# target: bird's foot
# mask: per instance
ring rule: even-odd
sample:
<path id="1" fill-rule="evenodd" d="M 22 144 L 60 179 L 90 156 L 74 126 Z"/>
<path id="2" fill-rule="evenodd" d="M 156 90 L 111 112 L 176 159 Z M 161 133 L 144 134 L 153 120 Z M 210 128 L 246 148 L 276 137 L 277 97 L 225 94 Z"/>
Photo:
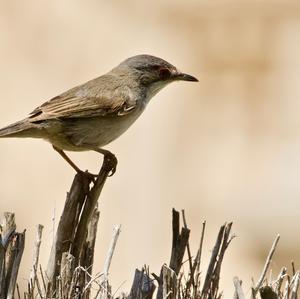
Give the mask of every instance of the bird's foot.
<path id="1" fill-rule="evenodd" d="M 117 168 L 118 161 L 116 157 L 113 153 L 109 152 L 106 152 L 104 156 L 104 165 L 109 173 L 109 177 L 113 176 L 116 171 L 116 166 Z"/>

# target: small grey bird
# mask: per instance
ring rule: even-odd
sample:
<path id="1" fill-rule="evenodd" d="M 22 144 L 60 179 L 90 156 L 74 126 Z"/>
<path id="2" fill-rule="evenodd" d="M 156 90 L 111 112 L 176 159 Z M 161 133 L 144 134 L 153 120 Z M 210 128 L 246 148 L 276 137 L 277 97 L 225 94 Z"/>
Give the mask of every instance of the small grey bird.
<path id="1" fill-rule="evenodd" d="M 71 89 L 46 102 L 31 112 L 27 118 L 0 129 L 0 137 L 25 137 L 42 138 L 50 142 L 55 150 L 78 172 L 82 172 L 69 158 L 63 151 L 79 151 L 94 150 L 106 156 L 112 163 L 112 175 L 116 170 L 117 158 L 110 152 L 102 148 L 125 132 L 141 114 L 152 97 L 168 84 L 175 81 L 198 81 L 195 77 L 181 72 L 174 66 L 160 58 L 148 55 L 137 55 L 126 60 L 106 74 Z"/>

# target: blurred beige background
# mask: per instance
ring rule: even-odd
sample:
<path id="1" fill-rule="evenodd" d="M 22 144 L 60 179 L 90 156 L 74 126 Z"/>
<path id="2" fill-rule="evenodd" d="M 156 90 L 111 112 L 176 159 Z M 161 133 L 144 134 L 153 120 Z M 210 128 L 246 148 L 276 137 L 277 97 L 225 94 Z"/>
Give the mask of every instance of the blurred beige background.
<path id="1" fill-rule="evenodd" d="M 272 266 L 275 272 L 284 264 L 289 266 L 292 258 L 299 267 L 300 178 L 300 5 L 298 1 L 249 0 L 219 1 L 73 1 L 1 0 L 0 5 L 0 127 L 24 117 L 42 102 L 74 86 L 104 73 L 129 56 L 142 53 L 157 55 L 199 78 L 200 84 L 179 83 L 169 86 L 154 98 L 143 115 L 126 134 L 108 147 L 119 157 L 118 172 L 107 182 L 100 201 L 101 218 L 98 235 L 95 271 L 101 271 L 114 224 L 122 224 L 122 231 L 111 269 L 111 281 L 115 289 L 122 284 L 121 290 L 129 290 L 135 268 L 147 263 L 153 272 L 158 272 L 162 263 L 169 261 L 171 238 L 170 208 L 185 209 L 192 232 L 190 245 L 195 253 L 199 241 L 202 220 L 207 220 L 207 232 L 204 250 L 206 262 L 214 242 L 218 227 L 225 221 L 234 221 L 234 231 L 237 235 L 225 257 L 221 284 L 227 298 L 233 293 L 232 277 L 237 274 L 245 283 L 248 293 L 251 277 L 257 280 L 263 265 L 263 261 L 276 234 L 280 233 L 282 238 Z M 66 193 L 70 186 L 74 172 L 52 149 L 50 145 L 39 140 L 2 139 L 0 150 L 0 212 L 11 211 L 16 213 L 19 230 L 27 229 L 27 245 L 19 279 L 25 281 L 28 276 L 36 223 L 45 225 L 41 261 L 45 265 L 53 237 L 53 216 L 58 221 Z M 97 171 L 101 162 L 97 153 L 76 153 L 70 155 L 83 168 Z"/>

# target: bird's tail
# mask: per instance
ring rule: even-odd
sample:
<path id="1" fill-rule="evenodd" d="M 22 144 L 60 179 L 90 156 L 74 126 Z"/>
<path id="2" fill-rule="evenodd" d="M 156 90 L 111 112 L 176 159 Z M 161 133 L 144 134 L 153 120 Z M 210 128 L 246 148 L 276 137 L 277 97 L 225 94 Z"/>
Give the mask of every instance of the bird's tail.
<path id="1" fill-rule="evenodd" d="M 23 120 L 22 120 L 7 126 L 1 129 L 0 130 L 0 138 L 11 137 L 30 137 L 30 132 L 33 127 L 33 124 L 31 123 L 26 119 L 25 119 Z"/>

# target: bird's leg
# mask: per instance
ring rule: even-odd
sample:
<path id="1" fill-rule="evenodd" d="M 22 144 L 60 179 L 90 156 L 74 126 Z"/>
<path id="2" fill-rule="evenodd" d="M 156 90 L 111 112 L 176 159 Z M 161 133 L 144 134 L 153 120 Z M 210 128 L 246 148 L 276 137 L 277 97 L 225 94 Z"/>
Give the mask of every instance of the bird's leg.
<path id="1" fill-rule="evenodd" d="M 97 175 L 91 174 L 92 173 L 82 171 L 65 153 L 64 151 L 58 148 L 53 145 L 54 150 L 58 152 L 63 158 L 77 173 L 81 173 L 87 176 L 88 176 L 93 182 L 96 176 L 97 178 Z"/>
<path id="2" fill-rule="evenodd" d="M 116 171 L 116 169 L 118 161 L 115 155 L 109 151 L 104 149 L 98 148 L 94 148 L 95 151 L 100 153 L 104 155 L 104 159 L 108 166 L 110 170 L 110 172 L 109 176 L 112 176 Z"/>
<path id="3" fill-rule="evenodd" d="M 64 159 L 75 171 L 79 173 L 80 172 L 82 172 L 70 158 L 66 155 L 64 151 L 58 148 L 53 145 L 53 149 L 59 153 Z"/>

